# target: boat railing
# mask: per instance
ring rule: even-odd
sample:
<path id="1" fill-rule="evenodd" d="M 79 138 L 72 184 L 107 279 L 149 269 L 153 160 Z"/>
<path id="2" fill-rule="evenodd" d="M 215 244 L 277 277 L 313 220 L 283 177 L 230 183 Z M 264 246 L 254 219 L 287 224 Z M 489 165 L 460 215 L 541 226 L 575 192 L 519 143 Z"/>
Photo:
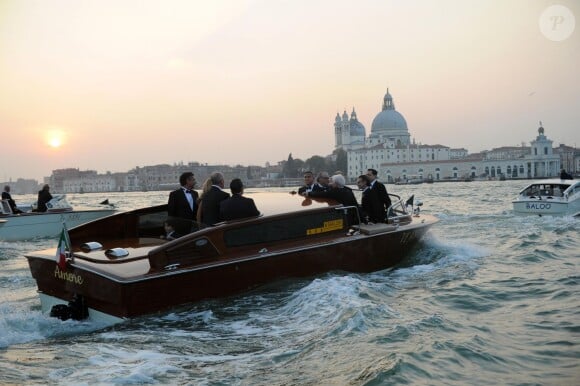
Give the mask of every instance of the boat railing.
<path id="1" fill-rule="evenodd" d="M 400 199 L 396 201 L 388 208 L 387 213 L 387 223 L 394 223 L 407 222 L 411 220 L 412 214 L 407 210 L 408 206 L 413 207 L 413 202 L 414 198 L 413 196 L 406 200 Z"/>
<path id="2" fill-rule="evenodd" d="M 361 224 L 360 212 L 358 207 L 356 206 L 341 206 L 334 209 L 337 211 L 342 211 L 344 217 L 351 220 L 347 223 L 349 227 L 351 225 Z M 350 213 L 354 213 L 354 215 L 348 214 Z"/>

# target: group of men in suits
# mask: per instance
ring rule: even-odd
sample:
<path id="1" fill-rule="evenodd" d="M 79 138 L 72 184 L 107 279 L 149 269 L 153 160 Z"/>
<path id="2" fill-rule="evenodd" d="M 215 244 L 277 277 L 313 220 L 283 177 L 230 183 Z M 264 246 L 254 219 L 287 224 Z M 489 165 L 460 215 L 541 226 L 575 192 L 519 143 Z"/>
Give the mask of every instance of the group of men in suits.
<path id="1" fill-rule="evenodd" d="M 387 191 L 385 185 L 378 181 L 377 176 L 378 172 L 374 169 L 368 169 L 366 174 L 359 176 L 357 180 L 357 186 L 362 192 L 362 202 L 360 206 L 362 210 L 362 218 L 364 222 L 381 223 L 386 222 L 386 214 L 391 202 Z M 330 177 L 330 184 L 326 186 L 319 183 L 315 185 L 313 175 L 310 171 L 304 174 L 305 185 L 299 188 L 298 193 L 306 197 L 321 198 L 330 198 L 340 203 L 345 206 L 354 206 L 359 207 L 358 203 L 351 189 L 345 185 L 345 177 L 341 174 L 337 174 Z"/>
<path id="2" fill-rule="evenodd" d="M 320 172 L 317 177 L 315 182 L 313 173 L 310 171 L 306 171 L 303 176 L 304 178 L 304 185 L 298 189 L 298 194 L 303 195 L 312 191 L 325 191 L 329 189 L 330 175 L 326 172 Z"/>
<path id="3" fill-rule="evenodd" d="M 167 239 L 173 239 L 205 226 L 212 226 L 222 221 L 248 217 L 259 216 L 260 214 L 253 200 L 243 196 L 243 183 L 239 178 L 233 179 L 230 184 L 231 195 L 224 191 L 224 178 L 221 172 L 212 173 L 204 184 L 204 188 L 201 197 L 194 189 L 196 181 L 193 172 L 185 172 L 180 177 L 180 188 L 170 193 L 168 201 L 168 219 L 166 223 Z"/>

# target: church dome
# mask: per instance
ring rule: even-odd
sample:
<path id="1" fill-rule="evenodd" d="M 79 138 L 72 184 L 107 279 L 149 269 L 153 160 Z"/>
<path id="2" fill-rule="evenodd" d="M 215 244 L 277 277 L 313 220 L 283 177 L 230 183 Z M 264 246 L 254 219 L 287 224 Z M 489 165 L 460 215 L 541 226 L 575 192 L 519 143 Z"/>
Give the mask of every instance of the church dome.
<path id="1" fill-rule="evenodd" d="M 358 121 L 356 113 L 354 109 L 353 107 L 353 109 L 349 123 L 350 129 L 350 135 L 353 136 L 359 136 L 365 137 L 366 135 L 366 130 L 363 124 Z"/>
<path id="2" fill-rule="evenodd" d="M 407 124 L 405 119 L 400 113 L 396 111 L 394 106 L 393 99 L 388 90 L 385 96 L 382 110 L 373 120 L 371 128 L 371 133 L 379 134 L 379 132 L 383 132 L 393 130 L 407 130 Z"/>
<path id="3" fill-rule="evenodd" d="M 374 132 L 392 129 L 402 129 L 407 130 L 407 125 L 406 121 L 402 115 L 398 112 L 394 110 L 384 110 L 378 114 L 373 120 L 371 128 L 371 132 Z"/>
<path id="4" fill-rule="evenodd" d="M 353 136 L 362 136 L 362 137 L 366 136 L 366 131 L 364 126 L 358 121 L 352 122 L 351 120 L 350 127 L 350 135 Z"/>

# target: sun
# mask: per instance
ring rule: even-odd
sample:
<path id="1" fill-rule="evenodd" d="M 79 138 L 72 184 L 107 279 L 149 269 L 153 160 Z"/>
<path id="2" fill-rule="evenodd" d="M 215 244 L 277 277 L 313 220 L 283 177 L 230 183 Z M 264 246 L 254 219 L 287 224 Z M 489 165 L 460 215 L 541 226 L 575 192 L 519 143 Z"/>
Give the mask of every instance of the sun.
<path id="1" fill-rule="evenodd" d="M 52 148 L 57 149 L 63 146 L 63 145 L 65 141 L 65 134 L 63 130 L 57 129 L 53 129 L 47 131 L 45 136 L 47 144 Z"/>
<path id="2" fill-rule="evenodd" d="M 49 139 L 49 145 L 54 148 L 57 148 L 61 146 L 62 144 L 61 139 L 56 137 Z"/>

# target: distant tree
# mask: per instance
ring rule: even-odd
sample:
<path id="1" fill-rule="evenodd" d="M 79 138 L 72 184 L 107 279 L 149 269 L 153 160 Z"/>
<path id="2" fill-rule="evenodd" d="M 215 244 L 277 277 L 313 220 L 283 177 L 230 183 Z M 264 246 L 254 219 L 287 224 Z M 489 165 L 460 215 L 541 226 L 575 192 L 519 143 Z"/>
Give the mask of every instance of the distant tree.
<path id="1" fill-rule="evenodd" d="M 248 166 L 247 169 L 247 179 L 250 180 L 252 179 L 252 171 L 250 166 Z"/>
<path id="2" fill-rule="evenodd" d="M 306 165 L 304 161 L 300 159 L 295 159 L 294 162 L 295 172 L 293 177 L 301 177 L 306 169 Z"/>
<path id="3" fill-rule="evenodd" d="M 317 173 L 321 171 L 328 171 L 328 165 L 326 160 L 323 156 L 314 155 L 305 161 L 306 167 L 306 168 L 310 170 L 314 173 Z"/>
<path id="4" fill-rule="evenodd" d="M 283 173 L 284 177 L 289 178 L 294 177 L 296 173 L 296 169 L 294 160 L 292 156 L 292 153 L 290 153 L 286 161 L 283 166 L 282 175 Z"/>

